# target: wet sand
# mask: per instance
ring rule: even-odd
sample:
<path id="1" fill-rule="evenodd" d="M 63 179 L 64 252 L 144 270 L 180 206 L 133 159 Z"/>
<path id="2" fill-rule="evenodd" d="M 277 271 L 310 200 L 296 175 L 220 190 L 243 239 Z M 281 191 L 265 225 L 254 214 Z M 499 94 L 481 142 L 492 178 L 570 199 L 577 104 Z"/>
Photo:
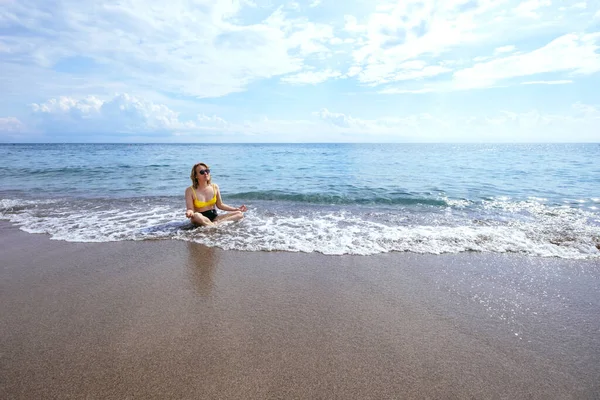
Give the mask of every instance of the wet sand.
<path id="1" fill-rule="evenodd" d="M 311 254 L 222 251 L 180 241 L 158 241 L 99 243 L 70 243 L 49 240 L 46 236 L 28 234 L 0 222 L 0 399 L 84 398 L 88 399 L 163 398 L 210 399 L 298 399 L 596 399 L 600 397 L 600 267 L 598 261 L 574 261 L 491 254 L 425 255 L 401 253 L 364 257 Z"/>

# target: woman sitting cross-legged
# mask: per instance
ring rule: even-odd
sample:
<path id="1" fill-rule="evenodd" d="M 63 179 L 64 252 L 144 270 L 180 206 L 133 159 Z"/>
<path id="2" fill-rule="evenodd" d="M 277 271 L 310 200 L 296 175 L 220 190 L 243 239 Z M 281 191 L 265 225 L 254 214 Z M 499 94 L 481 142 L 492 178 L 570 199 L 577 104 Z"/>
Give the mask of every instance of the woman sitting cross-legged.
<path id="1" fill-rule="evenodd" d="M 193 224 L 201 226 L 211 226 L 221 222 L 230 221 L 236 221 L 245 217 L 243 213 L 247 211 L 247 207 L 243 205 L 237 208 L 227 205 L 222 202 L 219 186 L 211 182 L 210 170 L 207 164 L 203 163 L 198 163 L 193 166 L 190 177 L 193 183 L 190 187 L 186 188 L 185 194 L 186 204 L 186 217 L 190 219 Z M 218 215 L 217 208 L 228 212 L 228 213 Z"/>

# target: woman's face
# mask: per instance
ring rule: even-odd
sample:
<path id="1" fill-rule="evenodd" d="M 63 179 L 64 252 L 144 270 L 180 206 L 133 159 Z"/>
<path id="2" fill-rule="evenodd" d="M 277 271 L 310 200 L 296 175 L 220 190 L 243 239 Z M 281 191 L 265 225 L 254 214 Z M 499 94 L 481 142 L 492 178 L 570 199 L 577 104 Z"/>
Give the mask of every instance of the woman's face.
<path id="1" fill-rule="evenodd" d="M 196 179 L 199 181 L 207 181 L 210 177 L 210 170 L 206 167 L 202 165 L 198 165 L 196 168 Z"/>

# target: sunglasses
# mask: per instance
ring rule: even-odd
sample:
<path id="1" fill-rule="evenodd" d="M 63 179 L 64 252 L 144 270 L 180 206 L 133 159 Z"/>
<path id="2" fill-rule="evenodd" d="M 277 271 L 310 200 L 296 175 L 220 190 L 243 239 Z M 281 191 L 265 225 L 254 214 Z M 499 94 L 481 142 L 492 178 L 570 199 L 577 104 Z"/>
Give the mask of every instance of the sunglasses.
<path id="1" fill-rule="evenodd" d="M 202 169 L 204 170 L 200 170 L 197 172 L 201 175 L 210 174 L 210 169 Z"/>

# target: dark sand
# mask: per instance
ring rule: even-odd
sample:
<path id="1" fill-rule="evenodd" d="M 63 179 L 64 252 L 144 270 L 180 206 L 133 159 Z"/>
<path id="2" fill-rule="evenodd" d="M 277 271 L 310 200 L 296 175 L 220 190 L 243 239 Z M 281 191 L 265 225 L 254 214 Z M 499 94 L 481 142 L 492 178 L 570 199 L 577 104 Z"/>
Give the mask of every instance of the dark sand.
<path id="1" fill-rule="evenodd" d="M 570 261 L 506 255 L 466 254 L 450 255 L 386 254 L 368 257 L 309 254 L 222 251 L 180 241 L 159 241 L 100 243 L 68 243 L 49 240 L 46 236 L 27 234 L 3 222 L 0 227 L 0 399 L 86 398 L 93 399 L 155 398 L 218 399 L 406 399 L 600 399 L 600 267 L 598 261 Z"/>

